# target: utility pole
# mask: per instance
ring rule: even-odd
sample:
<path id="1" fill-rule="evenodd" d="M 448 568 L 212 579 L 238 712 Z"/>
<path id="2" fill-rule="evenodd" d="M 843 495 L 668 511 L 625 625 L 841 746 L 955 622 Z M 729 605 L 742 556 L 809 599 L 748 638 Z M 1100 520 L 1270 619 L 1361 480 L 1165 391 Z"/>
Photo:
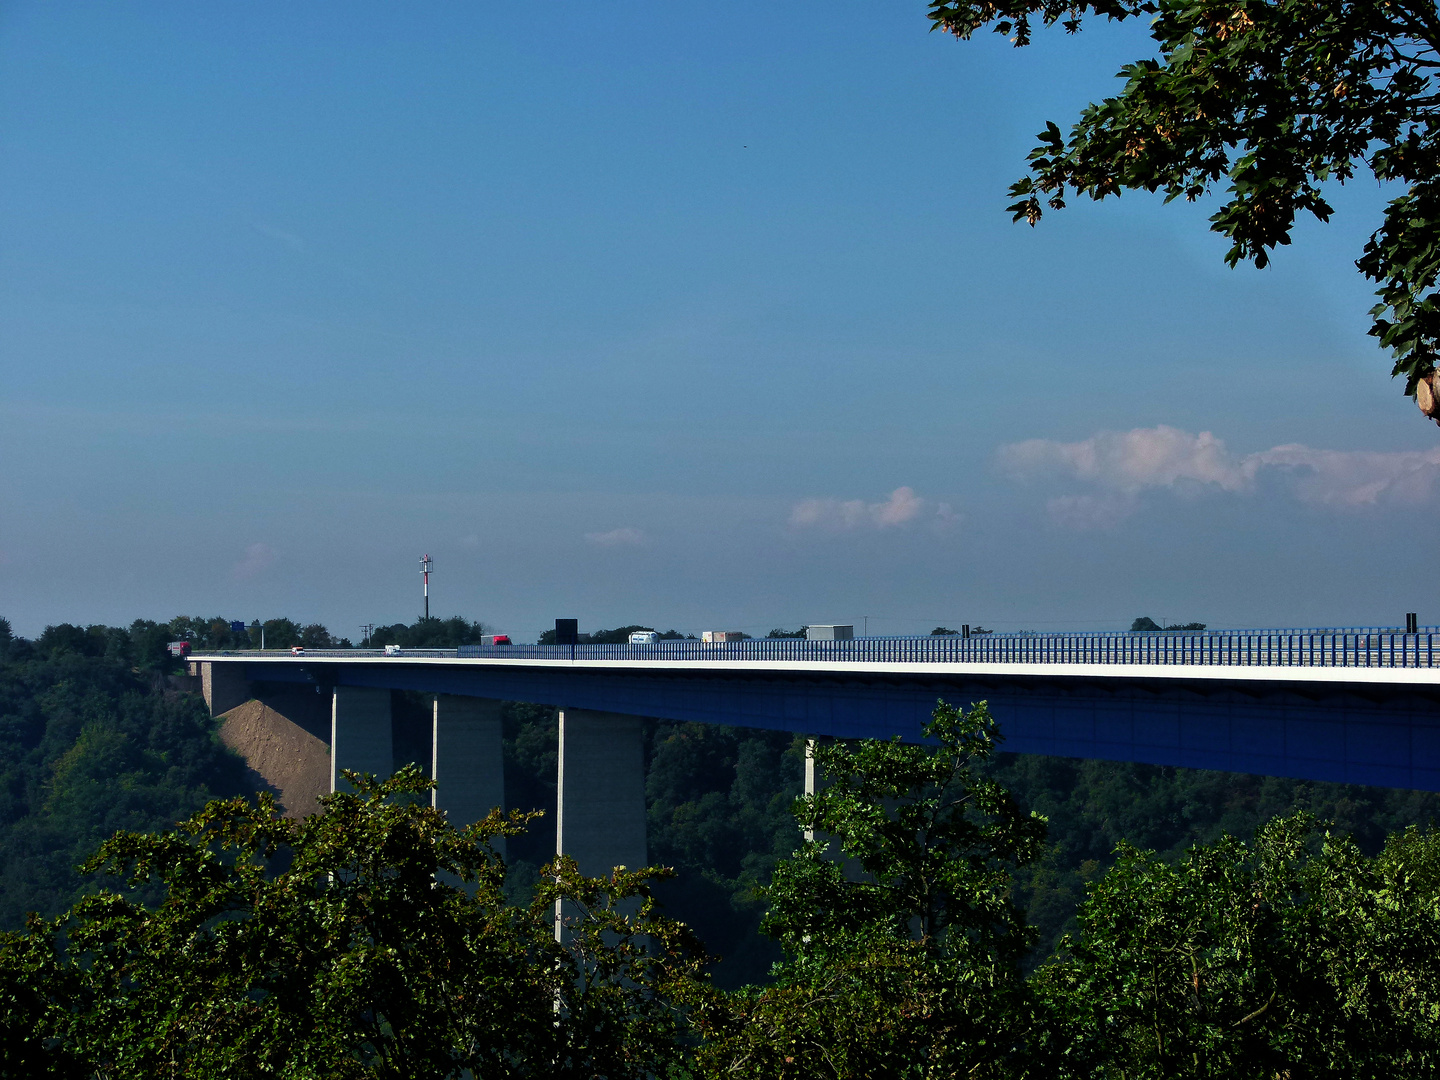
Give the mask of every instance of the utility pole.
<path id="1" fill-rule="evenodd" d="M 362 642 L 364 647 L 370 646 L 370 639 L 374 630 L 374 624 L 366 624 L 361 624 L 360 628 L 362 631 Z"/>
<path id="2" fill-rule="evenodd" d="M 433 564 L 430 556 L 427 554 L 421 557 L 420 563 L 421 571 L 423 578 L 424 608 L 424 617 L 427 622 L 430 616 L 429 609 L 429 592 L 428 587 L 429 581 L 429 577 Z"/>

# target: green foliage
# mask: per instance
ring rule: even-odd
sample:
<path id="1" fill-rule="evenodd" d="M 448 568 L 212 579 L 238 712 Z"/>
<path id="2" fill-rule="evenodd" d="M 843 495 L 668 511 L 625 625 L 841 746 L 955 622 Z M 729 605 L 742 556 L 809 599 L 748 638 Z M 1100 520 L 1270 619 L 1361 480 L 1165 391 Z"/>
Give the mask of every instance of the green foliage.
<path id="1" fill-rule="evenodd" d="M 732 987 L 760 979 L 780 954 L 774 943 L 756 931 L 764 906 L 758 889 L 770 880 L 774 867 L 793 853 L 801 837 L 790 808 L 802 788 L 803 742 L 786 733 L 754 731 L 710 725 L 657 723 L 649 740 L 647 791 L 650 860 L 677 868 L 677 878 L 657 886 L 657 894 L 675 914 L 694 927 L 712 952 L 724 959 L 715 969 L 716 982 Z"/>
<path id="2" fill-rule="evenodd" d="M 115 835 L 86 866 L 124 878 L 127 888 L 86 897 L 64 918 L 0 940 L 0 1017 L 6 1053 L 62 1069 L 74 1061 L 108 1077 L 454 1077 L 637 1077 L 663 1073 L 679 1059 L 673 988 L 696 978 L 700 953 L 684 928 L 659 914 L 649 894 L 650 871 L 618 872 L 608 880 L 583 878 L 568 859 L 556 860 L 528 909 L 505 904 L 503 867 L 492 840 L 522 831 L 526 815 L 493 813 L 484 821 L 457 830 L 422 799 L 429 785 L 413 766 L 384 782 L 347 773 L 357 791 L 327 796 L 322 812 L 300 822 L 280 818 L 271 799 L 215 801 L 171 832 Z M 564 944 L 556 940 L 554 911 L 561 900 L 570 914 Z M 159 903 L 136 902 L 136 888 L 159 884 Z"/>
<path id="3" fill-rule="evenodd" d="M 263 644 L 266 649 L 288 649 L 301 643 L 301 627 L 289 618 L 268 619 L 263 622 L 261 639 L 252 642 L 252 647 L 258 648 Z"/>
<path id="4" fill-rule="evenodd" d="M 168 623 L 166 627 L 170 640 L 189 641 L 195 649 L 209 650 L 260 648 L 258 636 L 252 643 L 249 631 L 234 632 L 230 627 L 231 620 L 216 616 L 212 618 L 177 616 Z M 265 625 L 280 638 L 294 637 L 294 624 L 288 619 L 273 620 Z M 267 638 L 267 647 L 281 647 Z"/>
<path id="5" fill-rule="evenodd" d="M 1252 847 L 1227 837 L 1212 845 L 1194 848 L 1176 865 L 1122 844 L 1118 865 L 1093 887 L 1081 914 L 1081 931 L 1062 959 L 1038 971 L 1034 984 L 1051 1022 L 1036 1071 L 1047 1076 L 1142 1078 L 1301 1075 L 1338 1078 L 1433 1074 L 1440 1065 L 1440 834 L 1411 830 L 1391 837 L 1380 856 L 1368 859 L 1347 839 L 1327 835 L 1316 852 L 1317 822 L 1303 814 L 1275 820 L 1260 831 Z"/>
<path id="6" fill-rule="evenodd" d="M 763 890 L 770 906 L 763 927 L 785 950 L 771 985 L 730 994 L 699 994 L 695 1020 L 707 1040 L 698 1057 L 701 1076 L 868 1077 L 915 1075 L 922 1062 L 928 1076 L 998 1074 L 1013 1050 L 1025 997 L 1019 962 L 1031 940 L 1022 912 L 1009 900 L 1009 872 L 1038 854 L 1046 833 L 1043 819 L 1023 813 L 1003 788 L 980 769 L 997 744 L 998 732 L 983 703 L 966 713 L 941 703 L 924 733 L 939 746 L 870 741 L 818 746 L 814 755 L 828 782 L 824 789 L 797 802 L 796 816 L 801 826 L 820 835 L 776 868 L 771 884 Z"/>
<path id="7" fill-rule="evenodd" d="M 1371 332 L 1396 355 L 1394 374 L 1406 376 L 1406 393 L 1434 370 L 1440 334 L 1440 230 L 1440 126 L 1436 74 L 1440 67 L 1440 21 L 1433 0 L 1205 0 L 929 0 L 934 25 L 965 40 L 987 25 L 1019 46 L 1029 44 L 1034 22 L 1077 32 L 1084 17 L 1146 18 L 1160 56 L 1126 65 L 1119 74 L 1126 84 L 1119 94 L 1087 107 L 1067 138 L 1050 122 L 1030 156 L 1031 174 L 1012 187 L 1016 220 L 1039 221 L 1043 203 L 1059 210 L 1069 190 L 1098 200 L 1131 188 L 1194 201 L 1223 181 L 1226 199 L 1211 219 L 1211 228 L 1233 242 L 1225 260 L 1267 266 L 1272 248 L 1289 243 L 1296 216 L 1303 211 L 1325 222 L 1333 212 L 1322 190 L 1327 181 L 1345 182 L 1363 170 L 1400 188 L 1356 265 L 1380 287 Z"/>
<path id="8" fill-rule="evenodd" d="M 1130 628 L 1130 632 L 1152 632 L 1165 631 L 1169 632 L 1180 631 L 1202 631 L 1206 630 L 1206 624 L 1197 622 L 1185 623 L 1179 623 L 1162 626 L 1149 617 L 1139 617 L 1134 620 Z"/>
<path id="9" fill-rule="evenodd" d="M 457 616 L 445 619 L 437 617 L 420 618 L 411 624 L 397 624 L 386 626 L 376 626 L 371 636 L 372 646 L 377 647 L 392 644 L 408 648 L 450 648 L 481 643 L 487 631 L 482 623 Z"/>
<path id="10" fill-rule="evenodd" d="M 215 740 L 213 723 L 199 696 L 175 692 L 163 672 L 174 665 L 164 653 L 165 627 L 136 622 L 129 631 L 105 627 L 51 627 L 34 643 L 12 637 L 0 657 L 0 928 L 20 928 L 30 910 L 52 915 L 72 903 L 83 885 L 74 868 L 115 830 L 163 830 L 215 797 L 244 791 L 244 764 Z"/>
<path id="11" fill-rule="evenodd" d="M 1036 963 L 1057 948 L 1064 932 L 1076 930 L 1075 914 L 1088 889 L 1114 863 L 1116 850 L 1123 841 L 1157 852 L 1166 861 L 1180 860 L 1193 845 L 1214 843 L 1226 835 L 1250 837 L 1272 818 L 1304 811 L 1332 823 L 1335 834 L 1350 836 L 1368 854 L 1378 853 L 1390 833 L 1440 818 L 1440 796 L 1430 793 L 1136 764 L 1001 753 L 991 762 L 992 775 L 1013 793 L 1021 805 L 1048 818 L 1050 843 L 1043 856 L 1014 873 L 1015 894 L 1041 938 Z"/>

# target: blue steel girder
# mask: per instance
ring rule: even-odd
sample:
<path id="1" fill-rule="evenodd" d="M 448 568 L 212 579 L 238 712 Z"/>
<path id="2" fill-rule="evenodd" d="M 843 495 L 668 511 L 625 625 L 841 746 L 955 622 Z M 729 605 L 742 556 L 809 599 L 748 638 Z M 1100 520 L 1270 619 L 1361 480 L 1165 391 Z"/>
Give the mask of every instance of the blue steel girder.
<path id="1" fill-rule="evenodd" d="M 1367 682 L 1234 679 L 1077 675 L 834 670 L 814 671 L 695 668 L 660 670 L 621 665 L 611 669 L 565 665 L 513 666 L 478 664 L 246 661 L 246 677 L 253 681 L 359 686 L 526 701 L 675 720 L 773 729 L 836 737 L 917 738 L 938 698 L 962 706 L 986 699 L 999 724 L 1007 751 L 1190 767 L 1440 792 L 1440 686 Z"/>

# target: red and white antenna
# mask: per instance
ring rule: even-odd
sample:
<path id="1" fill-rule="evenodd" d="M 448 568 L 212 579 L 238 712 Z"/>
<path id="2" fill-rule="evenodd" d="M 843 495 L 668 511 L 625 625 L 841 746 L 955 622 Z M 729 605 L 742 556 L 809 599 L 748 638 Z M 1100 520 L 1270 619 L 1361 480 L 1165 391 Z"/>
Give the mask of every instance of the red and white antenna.
<path id="1" fill-rule="evenodd" d="M 421 571 L 423 578 L 424 608 L 424 619 L 429 620 L 429 577 L 433 564 L 431 557 L 427 553 L 421 557 L 420 563 Z"/>

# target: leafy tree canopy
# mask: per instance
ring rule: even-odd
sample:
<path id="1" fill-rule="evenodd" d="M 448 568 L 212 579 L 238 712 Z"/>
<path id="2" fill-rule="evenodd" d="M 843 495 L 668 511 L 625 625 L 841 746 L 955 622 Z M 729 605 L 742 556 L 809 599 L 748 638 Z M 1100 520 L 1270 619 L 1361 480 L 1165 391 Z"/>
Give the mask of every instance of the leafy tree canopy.
<path id="1" fill-rule="evenodd" d="M 1033 937 L 1010 895 L 1010 871 L 1037 856 L 1045 839 L 1045 820 L 1022 812 L 1003 787 L 980 770 L 1000 738 L 983 702 L 966 713 L 941 703 L 924 733 L 938 745 L 905 745 L 898 740 L 819 745 L 813 753 L 828 782 L 823 789 L 796 802 L 796 819 L 815 838 L 776 867 L 771 884 L 762 890 L 771 907 L 762 928 L 779 942 L 786 955 L 767 987 L 705 998 L 696 1008 L 696 1022 L 708 1040 L 698 1059 L 703 1076 L 849 1077 L 991 1075 L 1001 1068 L 1015 1039 L 1025 997 L 1019 964 Z"/>
<path id="2" fill-rule="evenodd" d="M 1326 182 L 1346 182 L 1362 170 L 1398 190 L 1356 264 L 1378 287 L 1371 331 L 1396 357 L 1393 370 L 1426 414 L 1440 423 L 1436 362 L 1440 338 L 1440 80 L 1440 16 L 1432 0 L 929 0 L 933 25 L 964 40 L 986 27 L 1026 46 L 1037 24 L 1077 32 L 1086 18 L 1148 18 L 1159 56 L 1125 65 L 1121 93 L 1085 108 L 1068 137 L 1051 121 L 1030 156 L 1031 173 L 1011 187 L 1015 219 L 1038 223 L 1045 207 L 1061 209 L 1070 191 L 1098 200 L 1131 188 L 1194 201 L 1223 183 L 1226 195 L 1210 226 L 1232 242 L 1225 260 L 1266 266 L 1274 247 L 1289 244 L 1297 213 L 1327 221 L 1333 211 L 1323 192 Z"/>
<path id="3" fill-rule="evenodd" d="M 1138 632 L 1175 631 L 1202 631 L 1206 629 L 1206 624 L 1197 622 L 1183 623 L 1178 623 L 1162 626 L 1149 617 L 1138 617 L 1132 623 L 1130 629 L 1132 633 Z"/>
<path id="4" fill-rule="evenodd" d="M 529 908 L 508 907 L 503 894 L 505 869 L 492 840 L 521 832 L 528 815 L 499 813 L 459 830 L 422 799 L 429 785 L 413 765 L 385 782 L 346 773 L 357 791 L 326 796 L 322 812 L 297 823 L 279 816 L 271 799 L 214 801 L 170 832 L 114 835 L 85 868 L 117 875 L 125 887 L 88 896 L 58 921 L 33 920 L 23 935 L 0 935 L 0 1062 L 6 1075 L 204 1076 L 373 1077 L 645 1077 L 663 1073 L 680 1058 L 671 986 L 697 978 L 700 952 L 684 928 L 659 914 L 649 896 L 649 870 L 585 879 L 566 858 L 548 865 Z M 562 900 L 569 915 L 563 941 L 557 941 L 554 912 Z M 141 903 L 133 890 L 159 885 L 159 902 Z"/>
<path id="5" fill-rule="evenodd" d="M 385 626 L 376 626 L 371 636 L 372 645 L 377 646 L 392 644 L 408 648 L 453 648 L 465 645 L 480 644 L 487 633 L 487 628 L 480 621 L 470 621 L 458 616 L 443 619 L 433 616 L 429 618 L 420 618 L 411 624 L 396 624 Z"/>
<path id="6" fill-rule="evenodd" d="M 1034 981 L 1043 1017 L 1034 1072 L 1052 1078 L 1124 1077 L 1307 1076 L 1343 1078 L 1436 1074 L 1440 1058 L 1440 833 L 1411 829 L 1391 837 L 1378 857 L 1366 858 L 1350 840 L 1323 834 L 1315 819 L 1299 813 L 1264 826 L 1251 846 L 1229 837 L 1194 849 L 1173 865 L 1123 843 L 1117 865 L 1093 887 L 1081 913 L 1081 931 L 1059 960 L 1039 970 Z"/>

